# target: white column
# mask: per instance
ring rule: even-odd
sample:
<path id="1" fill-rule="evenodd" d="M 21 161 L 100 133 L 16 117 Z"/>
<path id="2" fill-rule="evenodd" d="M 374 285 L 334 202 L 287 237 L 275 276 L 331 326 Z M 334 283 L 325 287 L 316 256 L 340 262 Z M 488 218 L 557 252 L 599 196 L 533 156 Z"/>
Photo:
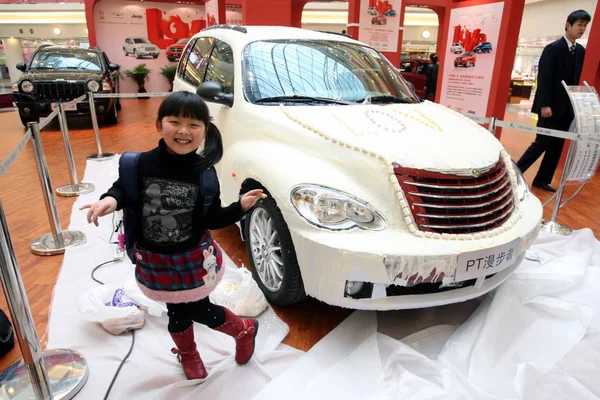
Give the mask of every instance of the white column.
<path id="1" fill-rule="evenodd" d="M 6 63 L 9 71 L 10 79 L 12 83 L 16 82 L 19 78 L 21 76 L 22 72 L 16 69 L 16 64 L 24 62 L 23 52 L 22 47 L 22 43 L 21 39 L 17 38 L 8 38 L 3 40 L 4 46 L 6 59 Z"/>

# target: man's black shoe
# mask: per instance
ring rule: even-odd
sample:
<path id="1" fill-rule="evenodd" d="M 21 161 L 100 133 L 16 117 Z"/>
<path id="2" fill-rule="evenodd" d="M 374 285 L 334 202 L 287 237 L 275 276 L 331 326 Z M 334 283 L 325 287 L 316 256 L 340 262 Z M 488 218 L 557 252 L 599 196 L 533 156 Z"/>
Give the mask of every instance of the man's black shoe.
<path id="1" fill-rule="evenodd" d="M 549 192 L 556 192 L 556 189 L 555 189 L 548 184 L 544 184 L 536 182 L 533 182 L 532 186 Z"/>

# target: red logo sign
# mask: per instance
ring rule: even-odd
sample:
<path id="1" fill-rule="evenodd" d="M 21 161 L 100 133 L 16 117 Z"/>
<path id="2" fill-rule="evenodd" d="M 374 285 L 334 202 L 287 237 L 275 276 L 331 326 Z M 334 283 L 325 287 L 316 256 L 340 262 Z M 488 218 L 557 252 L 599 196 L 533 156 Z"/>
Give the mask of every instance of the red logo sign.
<path id="1" fill-rule="evenodd" d="M 183 22 L 179 16 L 174 15 L 163 18 L 163 11 L 158 9 L 153 8 L 146 10 L 147 29 L 149 40 L 160 48 L 165 49 L 172 44 L 181 39 L 189 38 L 201 30 L 206 27 L 206 21 L 201 19 L 193 20 L 190 24 Z"/>
<path id="2" fill-rule="evenodd" d="M 461 25 L 456 25 L 454 28 L 454 32 L 453 39 L 452 43 L 460 43 L 464 48 L 464 52 L 471 52 L 475 46 L 483 42 L 487 42 L 487 37 L 485 33 L 481 33 L 481 29 L 476 29 L 472 32 L 466 28 L 462 29 Z"/>

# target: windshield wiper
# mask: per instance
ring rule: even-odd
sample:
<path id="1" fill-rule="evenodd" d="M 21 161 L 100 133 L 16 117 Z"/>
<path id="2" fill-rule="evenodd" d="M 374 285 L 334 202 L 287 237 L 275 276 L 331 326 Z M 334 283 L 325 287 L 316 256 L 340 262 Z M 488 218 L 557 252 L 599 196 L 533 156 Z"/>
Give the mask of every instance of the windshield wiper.
<path id="1" fill-rule="evenodd" d="M 281 96 L 267 97 L 256 100 L 255 99 L 255 103 L 273 102 L 280 101 L 303 102 L 321 102 L 334 104 L 347 105 L 353 104 L 354 103 L 344 102 L 344 101 L 327 98 L 307 96 L 301 95 L 292 95 L 290 96 Z"/>
<path id="2" fill-rule="evenodd" d="M 383 103 L 387 102 L 392 103 L 397 103 L 410 104 L 415 103 L 415 100 L 403 98 L 392 95 L 378 95 L 376 96 L 369 96 L 364 99 L 357 101 L 357 103 L 367 103 L 365 104 L 374 103 Z"/>

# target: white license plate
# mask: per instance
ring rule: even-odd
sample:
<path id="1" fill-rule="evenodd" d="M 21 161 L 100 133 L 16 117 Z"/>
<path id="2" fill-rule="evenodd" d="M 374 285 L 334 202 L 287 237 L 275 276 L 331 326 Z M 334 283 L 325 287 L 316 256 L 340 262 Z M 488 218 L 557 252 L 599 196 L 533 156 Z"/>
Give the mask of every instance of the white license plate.
<path id="1" fill-rule="evenodd" d="M 511 242 L 500 246 L 460 254 L 458 257 L 458 264 L 455 279 L 458 282 L 477 278 L 499 272 L 512 265 L 516 262 L 520 245 L 521 239 L 516 239 Z"/>
<path id="2" fill-rule="evenodd" d="M 74 104 L 68 104 L 63 106 L 64 110 L 67 111 L 77 111 L 77 105 L 76 103 Z M 57 108 L 57 103 L 52 103 L 51 105 L 51 109 L 54 110 Z"/>

